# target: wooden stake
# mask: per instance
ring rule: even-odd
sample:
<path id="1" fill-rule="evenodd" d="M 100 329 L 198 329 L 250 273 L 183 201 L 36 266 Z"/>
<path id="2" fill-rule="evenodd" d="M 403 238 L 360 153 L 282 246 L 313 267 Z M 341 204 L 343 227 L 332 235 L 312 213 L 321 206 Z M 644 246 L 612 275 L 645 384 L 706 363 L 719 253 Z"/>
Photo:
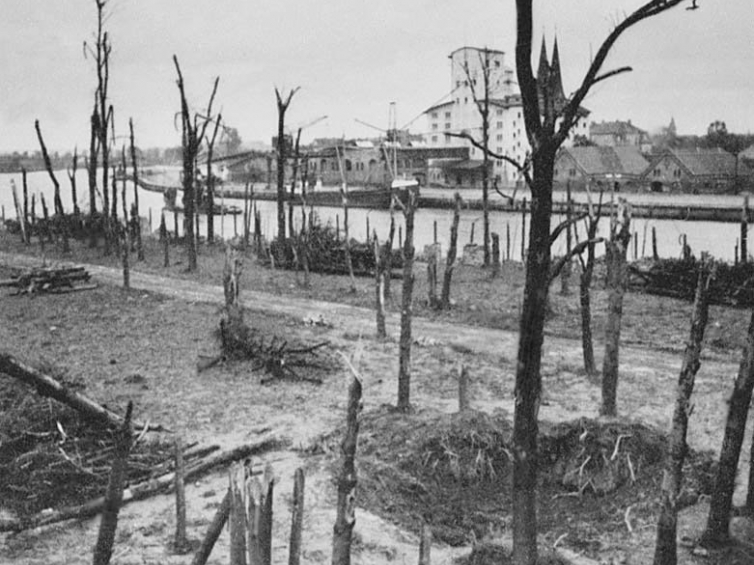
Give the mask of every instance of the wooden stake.
<path id="1" fill-rule="evenodd" d="M 430 527 L 426 524 L 422 525 L 421 533 L 418 565 L 431 565 L 431 556 L 432 534 Z"/>
<path id="2" fill-rule="evenodd" d="M 231 467 L 229 471 L 229 492 L 230 496 L 229 511 L 230 553 L 230 565 L 246 565 L 246 541 L 247 519 L 245 497 L 246 470 L 243 464 L 240 463 Z"/>
<path id="3" fill-rule="evenodd" d="M 468 388 L 468 370 L 465 365 L 461 367 L 458 382 L 458 407 L 459 413 L 469 409 Z"/>
<path id="4" fill-rule="evenodd" d="M 302 533 L 304 509 L 305 476 L 302 468 L 298 468 L 295 472 L 294 477 L 294 484 L 292 508 L 292 517 L 289 547 L 289 565 L 300 565 Z"/>
<path id="5" fill-rule="evenodd" d="M 179 434 L 175 440 L 174 448 L 175 466 L 175 479 L 174 483 L 175 487 L 176 503 L 176 526 L 174 544 L 174 549 L 176 553 L 183 554 L 187 552 L 189 548 L 189 544 L 186 534 L 186 509 L 184 476 L 185 472 L 183 454 L 183 441 Z"/>
<path id="6" fill-rule="evenodd" d="M 653 260 L 657 261 L 659 259 L 657 243 L 657 238 L 656 229 L 653 225 L 652 230 L 652 250 Z"/>

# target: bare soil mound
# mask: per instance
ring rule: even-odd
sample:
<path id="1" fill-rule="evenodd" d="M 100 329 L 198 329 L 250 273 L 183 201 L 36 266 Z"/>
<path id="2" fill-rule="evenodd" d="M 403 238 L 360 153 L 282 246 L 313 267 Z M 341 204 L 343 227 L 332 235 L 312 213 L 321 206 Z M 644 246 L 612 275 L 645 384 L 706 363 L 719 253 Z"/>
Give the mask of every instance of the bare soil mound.
<path id="1" fill-rule="evenodd" d="M 490 415 L 474 411 L 448 415 L 424 411 L 411 414 L 399 414 L 386 406 L 364 415 L 359 448 L 359 499 L 365 507 L 417 533 L 425 522 L 432 527 L 434 537 L 455 546 L 492 538 L 505 532 L 510 527 L 512 451 L 510 419 L 503 413 Z M 663 434 L 643 424 L 624 422 L 602 422 L 584 418 L 555 425 L 542 424 L 540 431 L 541 454 L 537 511 L 541 532 L 554 541 L 567 529 L 568 535 L 565 545 L 590 553 L 601 549 L 600 538 L 608 533 L 619 536 L 645 524 L 654 524 L 666 442 Z M 712 475 L 712 458 L 707 454 L 691 452 L 688 458 L 681 506 L 695 502 L 701 494 L 709 492 Z"/>

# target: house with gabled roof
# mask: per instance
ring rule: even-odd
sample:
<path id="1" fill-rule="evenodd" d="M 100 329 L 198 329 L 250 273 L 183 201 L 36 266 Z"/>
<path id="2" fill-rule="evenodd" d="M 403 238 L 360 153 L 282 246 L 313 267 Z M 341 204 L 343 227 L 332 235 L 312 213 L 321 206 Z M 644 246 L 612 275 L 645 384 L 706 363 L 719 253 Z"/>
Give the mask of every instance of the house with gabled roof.
<path id="1" fill-rule="evenodd" d="M 589 129 L 589 139 L 598 146 L 622 146 L 631 145 L 640 147 L 644 151 L 648 150 L 651 146 L 647 132 L 635 126 L 629 121 L 613 121 L 591 122 Z"/>
<path id="2" fill-rule="evenodd" d="M 669 149 L 655 156 L 644 174 L 644 181 L 654 192 L 724 193 L 734 193 L 743 188 L 748 188 L 752 182 L 752 170 L 742 159 L 719 148 L 711 149 L 677 150 Z"/>
<path id="3" fill-rule="evenodd" d="M 644 174 L 649 163 L 637 146 L 628 145 L 624 146 L 591 146 L 565 147 L 560 150 L 556 159 L 554 174 L 555 187 L 564 188 L 567 184 L 574 190 L 581 190 L 589 186 L 593 187 L 601 184 L 619 190 L 637 191 L 641 189 Z"/>

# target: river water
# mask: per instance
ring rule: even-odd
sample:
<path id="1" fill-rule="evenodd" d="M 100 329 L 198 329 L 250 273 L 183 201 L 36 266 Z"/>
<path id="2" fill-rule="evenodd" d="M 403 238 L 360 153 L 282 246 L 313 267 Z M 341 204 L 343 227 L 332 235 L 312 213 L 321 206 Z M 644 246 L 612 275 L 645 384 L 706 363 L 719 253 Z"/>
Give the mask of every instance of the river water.
<path id="1" fill-rule="evenodd" d="M 728 223 L 647 219 L 634 219 L 631 226 L 636 238 L 629 252 L 630 259 L 652 255 L 651 237 L 652 229 L 656 229 L 659 255 L 663 257 L 678 257 L 681 253 L 681 242 L 684 234 L 695 255 L 705 251 L 719 259 L 732 262 L 741 227 L 735 223 Z M 447 248 L 453 214 L 452 210 L 420 209 L 416 212 L 415 229 L 415 244 L 418 252 L 437 238 L 444 252 Z M 490 215 L 490 229 L 500 235 L 501 255 L 505 259 L 509 249 L 511 259 L 520 260 L 522 251 L 522 218 L 520 213 L 492 211 Z M 361 241 L 366 239 L 367 225 L 371 231 L 376 230 L 379 240 L 387 238 L 390 216 L 389 211 L 358 209 L 349 209 L 349 232 L 351 237 Z M 482 211 L 462 210 L 459 227 L 459 249 L 469 242 L 473 231 L 475 243 L 482 244 Z M 14 182 L 18 195 L 22 199 L 21 174 L 0 174 L 0 210 L 5 218 L 16 218 L 11 187 Z M 162 194 L 139 189 L 140 215 L 151 221 L 151 231 L 157 231 L 164 205 Z M 53 184 L 46 172 L 31 172 L 27 179 L 29 195 L 36 194 L 37 216 L 41 216 L 40 194 L 44 194 L 48 207 L 52 208 Z M 269 239 L 276 235 L 276 203 L 271 201 L 257 201 L 256 205 L 261 215 L 263 235 Z M 215 231 L 227 239 L 243 232 L 243 215 L 229 216 L 215 218 Z M 343 209 L 322 207 L 314 209 L 321 223 L 343 227 Z M 86 171 L 80 170 L 76 173 L 78 203 L 83 212 L 88 210 L 88 185 Z M 71 186 L 66 171 L 57 171 L 56 175 L 61 187 L 61 196 L 66 210 L 72 209 Z M 553 254 L 562 254 L 565 247 L 564 234 L 553 247 Z M 608 220 L 604 217 L 599 224 L 599 235 L 606 236 L 608 229 Z M 128 206 L 133 201 L 133 185 L 129 181 L 126 191 Z M 243 200 L 225 199 L 225 204 L 243 208 Z M 174 224 L 173 214 L 166 212 L 167 228 L 172 231 Z M 403 232 L 402 214 L 395 214 L 397 230 Z M 740 197 L 730 197 L 729 206 L 740 206 Z M 206 233 L 206 217 L 200 219 L 200 233 Z M 297 224 L 301 221 L 301 210 L 297 207 L 294 217 Z M 696 202 L 703 202 L 706 196 L 695 196 Z M 717 203 L 727 197 L 709 197 Z M 563 218 L 554 217 L 553 226 Z M 578 230 L 583 238 L 583 225 Z M 177 223 L 181 232 L 181 217 Z"/>

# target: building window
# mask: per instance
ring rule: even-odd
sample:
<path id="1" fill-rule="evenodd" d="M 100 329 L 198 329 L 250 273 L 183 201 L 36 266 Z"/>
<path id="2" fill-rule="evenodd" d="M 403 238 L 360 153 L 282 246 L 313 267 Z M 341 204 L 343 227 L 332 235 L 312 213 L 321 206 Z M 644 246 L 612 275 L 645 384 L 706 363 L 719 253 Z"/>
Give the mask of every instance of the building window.
<path id="1" fill-rule="evenodd" d="M 462 81 L 458 80 L 456 82 L 456 86 L 458 89 L 461 85 L 461 82 Z"/>
<path id="2" fill-rule="evenodd" d="M 516 133 L 515 131 L 513 134 L 513 138 L 515 139 L 517 134 Z"/>
<path id="3" fill-rule="evenodd" d="M 520 120 L 521 116 L 521 111 L 519 111 L 518 113 L 518 117 Z"/>
<path id="4" fill-rule="evenodd" d="M 438 124 L 436 123 L 432 123 L 431 128 L 434 132 L 435 131 L 438 129 Z"/>
<path id="5" fill-rule="evenodd" d="M 502 116 L 503 112 L 503 110 L 501 109 L 497 109 L 497 116 Z"/>
<path id="6" fill-rule="evenodd" d="M 449 112 L 445 112 L 445 117 L 446 119 L 450 119 L 451 117 L 451 113 Z"/>
<path id="7" fill-rule="evenodd" d="M 497 134 L 496 139 L 498 141 L 502 141 L 503 139 L 503 135 L 501 134 Z"/>
<path id="8" fill-rule="evenodd" d="M 502 154 L 503 149 L 501 148 L 503 147 L 497 147 L 496 150 L 497 154 Z"/>
<path id="9" fill-rule="evenodd" d="M 465 97 L 464 99 L 464 103 L 468 103 L 468 97 Z"/>
<path id="10" fill-rule="evenodd" d="M 438 113 L 436 112 L 432 112 L 431 114 L 431 118 L 436 119 L 438 117 Z"/>
<path id="11" fill-rule="evenodd" d="M 445 141 L 447 145 L 448 144 L 451 142 L 451 137 L 450 135 L 446 133 L 444 137 L 445 137 Z"/>
<path id="12" fill-rule="evenodd" d="M 451 124 L 452 123 L 449 122 L 445 123 L 445 128 L 446 130 L 450 130 L 451 128 Z"/>
<path id="13" fill-rule="evenodd" d="M 498 121 L 496 125 L 497 129 L 502 129 L 503 127 L 503 121 Z"/>
<path id="14" fill-rule="evenodd" d="M 435 135 L 434 134 L 431 138 L 432 143 L 437 142 L 437 136 Z"/>
<path id="15" fill-rule="evenodd" d="M 570 168 L 572 169 L 569 169 L 569 173 L 568 173 L 570 177 L 575 177 L 576 175 L 576 170 L 574 168 Z"/>

